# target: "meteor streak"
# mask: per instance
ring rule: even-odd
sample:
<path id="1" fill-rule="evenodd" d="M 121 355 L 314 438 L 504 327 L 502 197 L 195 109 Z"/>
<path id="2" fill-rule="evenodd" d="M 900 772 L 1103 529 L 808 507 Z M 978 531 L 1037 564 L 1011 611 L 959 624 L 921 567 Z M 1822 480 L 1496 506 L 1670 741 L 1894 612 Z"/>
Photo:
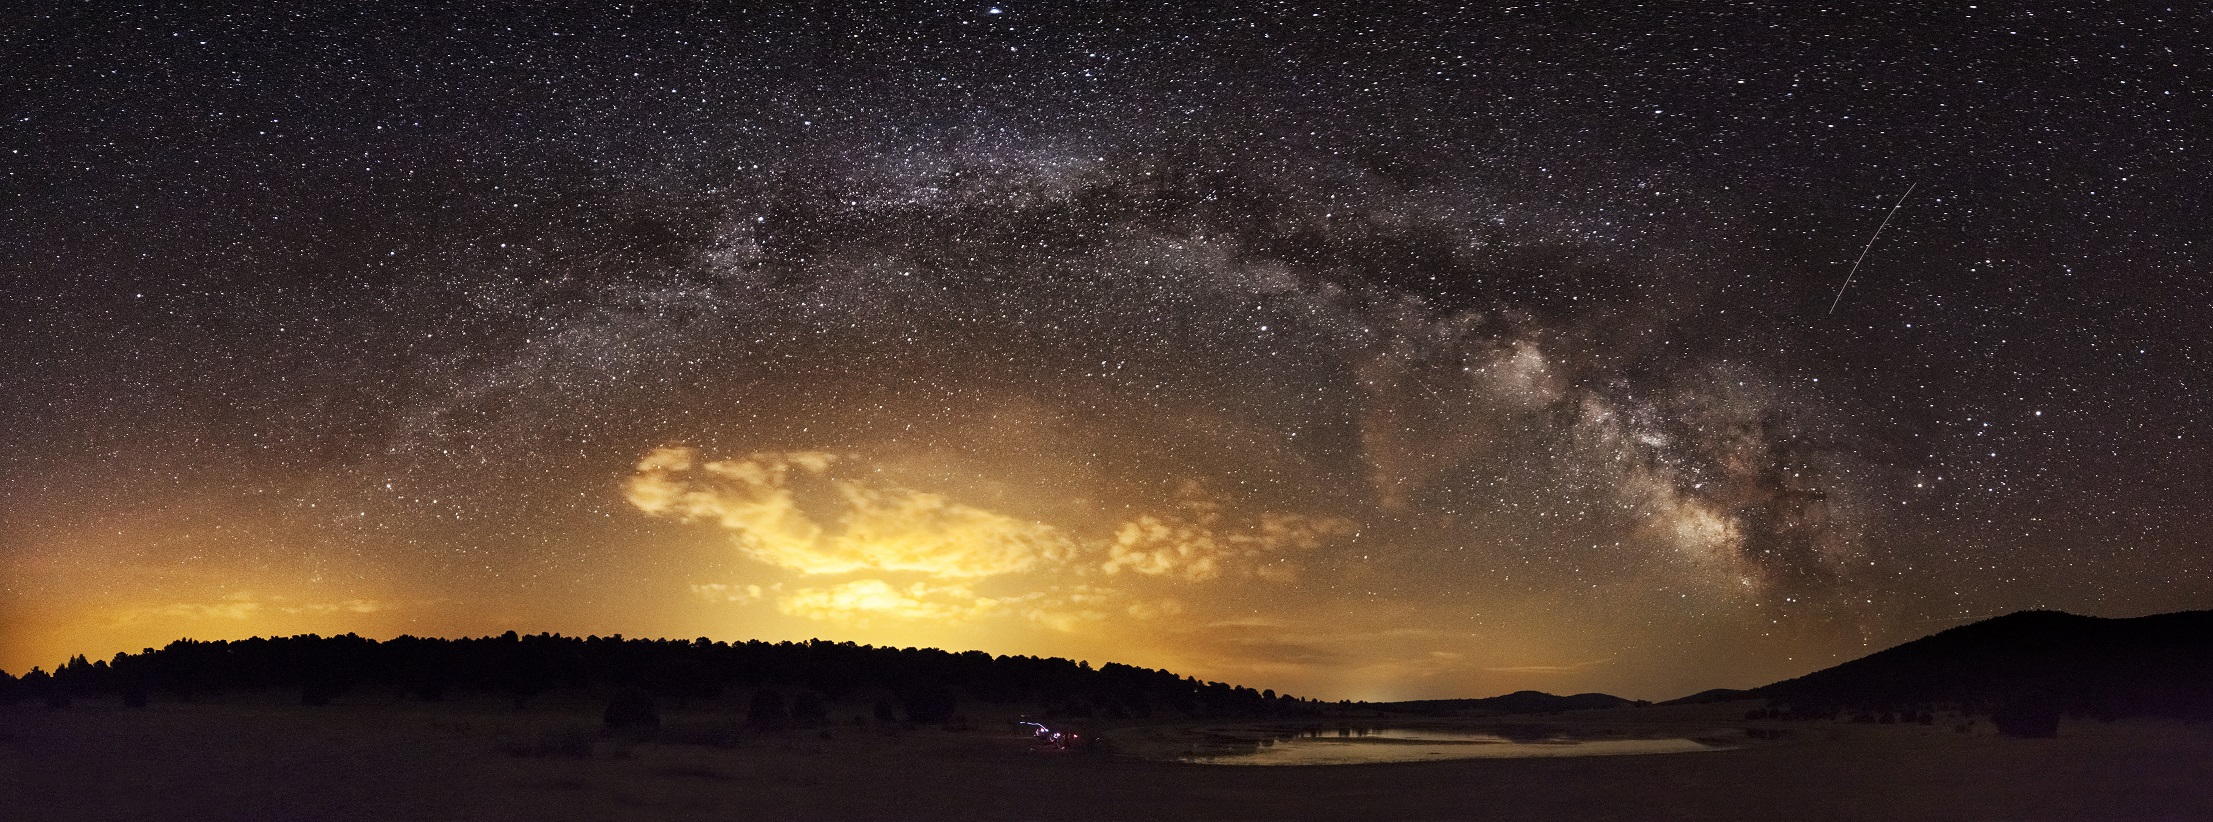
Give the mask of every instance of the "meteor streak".
<path id="1" fill-rule="evenodd" d="M 1834 311 L 1864 258 L 1904 201 L 1917 186 L 1917 182 L 1909 185 L 1908 189 L 1900 197 L 1870 238 L 1848 272 L 1847 277 L 1841 285 L 1827 313 L 1832 316 Z"/>

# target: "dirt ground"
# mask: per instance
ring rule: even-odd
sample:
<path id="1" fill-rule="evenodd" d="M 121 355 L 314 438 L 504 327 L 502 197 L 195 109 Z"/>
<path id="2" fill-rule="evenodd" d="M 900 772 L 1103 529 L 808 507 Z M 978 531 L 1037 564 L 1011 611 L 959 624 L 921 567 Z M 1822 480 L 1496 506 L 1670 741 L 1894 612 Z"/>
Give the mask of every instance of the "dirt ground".
<path id="1" fill-rule="evenodd" d="M 68 708 L 0 707 L 0 820 L 59 820 L 1082 819 L 1885 820 L 2213 820 L 2213 727 L 2142 722 L 2068 723 L 2057 740 L 2020 740 L 1938 726 L 1745 722 L 1740 705 L 1572 713 L 1550 721 L 1600 725 L 1788 730 L 1782 739 L 1741 749 L 1688 754 L 1304 767 L 1224 767 L 1036 749 L 999 716 L 977 720 L 968 731 L 878 729 L 847 723 L 825 730 L 750 733 L 724 712 L 673 713 L 658 741 L 617 740 L 600 735 L 591 706 L 361 704 L 316 708 L 238 701 L 230 704 L 159 704 L 142 710 L 89 702 Z"/>

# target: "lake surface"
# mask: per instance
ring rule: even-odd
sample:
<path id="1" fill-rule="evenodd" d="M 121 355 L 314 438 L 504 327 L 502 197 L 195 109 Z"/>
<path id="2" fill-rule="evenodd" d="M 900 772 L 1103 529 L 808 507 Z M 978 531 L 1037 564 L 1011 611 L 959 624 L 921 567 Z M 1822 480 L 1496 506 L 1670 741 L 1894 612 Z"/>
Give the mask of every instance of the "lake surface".
<path id="1" fill-rule="evenodd" d="M 1224 765 L 1321 765 L 1421 761 L 1448 759 L 1556 757 L 1678 753 L 1723 750 L 1727 747 L 1684 738 L 1580 738 L 1559 732 L 1532 733 L 1523 731 L 1494 732 L 1413 728 L 1368 728 L 1360 729 L 1311 729 L 1289 732 L 1260 729 L 1218 729 L 1205 732 L 1203 741 L 1192 744 L 1178 761 Z"/>

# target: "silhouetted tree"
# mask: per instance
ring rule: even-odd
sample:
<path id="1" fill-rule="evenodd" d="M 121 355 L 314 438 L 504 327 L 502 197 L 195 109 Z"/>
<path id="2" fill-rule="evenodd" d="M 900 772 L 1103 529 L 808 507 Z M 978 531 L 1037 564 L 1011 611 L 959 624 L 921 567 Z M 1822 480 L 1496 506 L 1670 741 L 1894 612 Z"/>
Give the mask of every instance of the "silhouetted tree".
<path id="1" fill-rule="evenodd" d="M 876 700 L 873 709 L 873 717 L 879 723 L 896 723 L 898 719 L 897 709 L 892 699 L 886 698 Z"/>
<path id="2" fill-rule="evenodd" d="M 511 699 L 517 709 L 525 707 L 529 700 L 549 689 L 554 680 L 548 655 L 535 642 L 522 644 L 511 630 L 500 638 L 503 648 L 497 676 L 497 689 Z"/>
<path id="3" fill-rule="evenodd" d="M 64 708 L 71 703 L 65 691 L 56 684 L 53 676 L 35 666 L 21 678 L 19 685 L 22 695 L 33 700 L 43 701 L 49 708 Z"/>
<path id="4" fill-rule="evenodd" d="M 4 670 L 0 670 L 0 706 L 15 705 L 19 700 L 19 683 L 18 679 Z"/>
<path id="5" fill-rule="evenodd" d="M 678 699 L 699 698 L 730 687 L 809 695 L 826 702 L 841 693 L 891 694 L 879 713 L 879 721 L 908 720 L 927 723 L 950 719 L 961 698 L 1025 700 L 1061 694 L 1046 705 L 1087 705 L 1095 712 L 1147 716 L 1158 708 L 1258 715 L 1272 710 L 1320 711 L 1320 704 L 1214 683 L 1205 684 L 1168 672 L 1110 663 L 1095 670 L 1075 660 L 910 648 L 869 647 L 847 642 L 722 642 L 508 634 L 451 640 L 405 636 L 381 642 L 354 635 L 263 637 L 234 641 L 181 640 L 102 663 L 73 657 L 60 675 L 44 672 L 0 679 L 0 698 L 43 700 L 71 695 L 122 696 L 158 690 L 187 701 L 198 694 L 246 689 L 298 692 L 303 702 L 322 702 L 363 685 L 434 701 L 456 690 L 503 695 L 522 703 L 551 688 L 641 687 Z M 793 705 L 787 698 L 782 719 L 790 720 Z"/>

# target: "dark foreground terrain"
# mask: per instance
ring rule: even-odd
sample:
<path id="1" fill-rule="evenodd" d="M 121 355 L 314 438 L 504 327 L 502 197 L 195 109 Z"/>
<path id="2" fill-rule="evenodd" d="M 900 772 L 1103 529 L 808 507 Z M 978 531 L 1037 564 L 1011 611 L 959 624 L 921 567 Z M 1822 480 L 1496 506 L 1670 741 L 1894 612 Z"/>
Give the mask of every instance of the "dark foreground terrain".
<path id="1" fill-rule="evenodd" d="M 593 707 L 399 703 L 308 707 L 242 700 L 226 703 L 0 708 L 0 820 L 894 819 L 1698 819 L 2213 820 L 2213 727 L 2165 721 L 2067 722 L 2056 740 L 1993 736 L 1985 723 L 1964 734 L 1943 721 L 1934 726 L 1745 721 L 1746 703 L 1630 708 L 1565 714 L 1554 721 L 1620 727 L 1673 725 L 1780 738 L 1740 749 L 1688 754 L 1276 768 L 1207 766 L 1038 749 L 1002 717 L 974 718 L 968 731 L 867 728 L 854 717 L 826 729 L 755 732 L 720 714 L 671 712 L 654 740 L 603 735 Z"/>

